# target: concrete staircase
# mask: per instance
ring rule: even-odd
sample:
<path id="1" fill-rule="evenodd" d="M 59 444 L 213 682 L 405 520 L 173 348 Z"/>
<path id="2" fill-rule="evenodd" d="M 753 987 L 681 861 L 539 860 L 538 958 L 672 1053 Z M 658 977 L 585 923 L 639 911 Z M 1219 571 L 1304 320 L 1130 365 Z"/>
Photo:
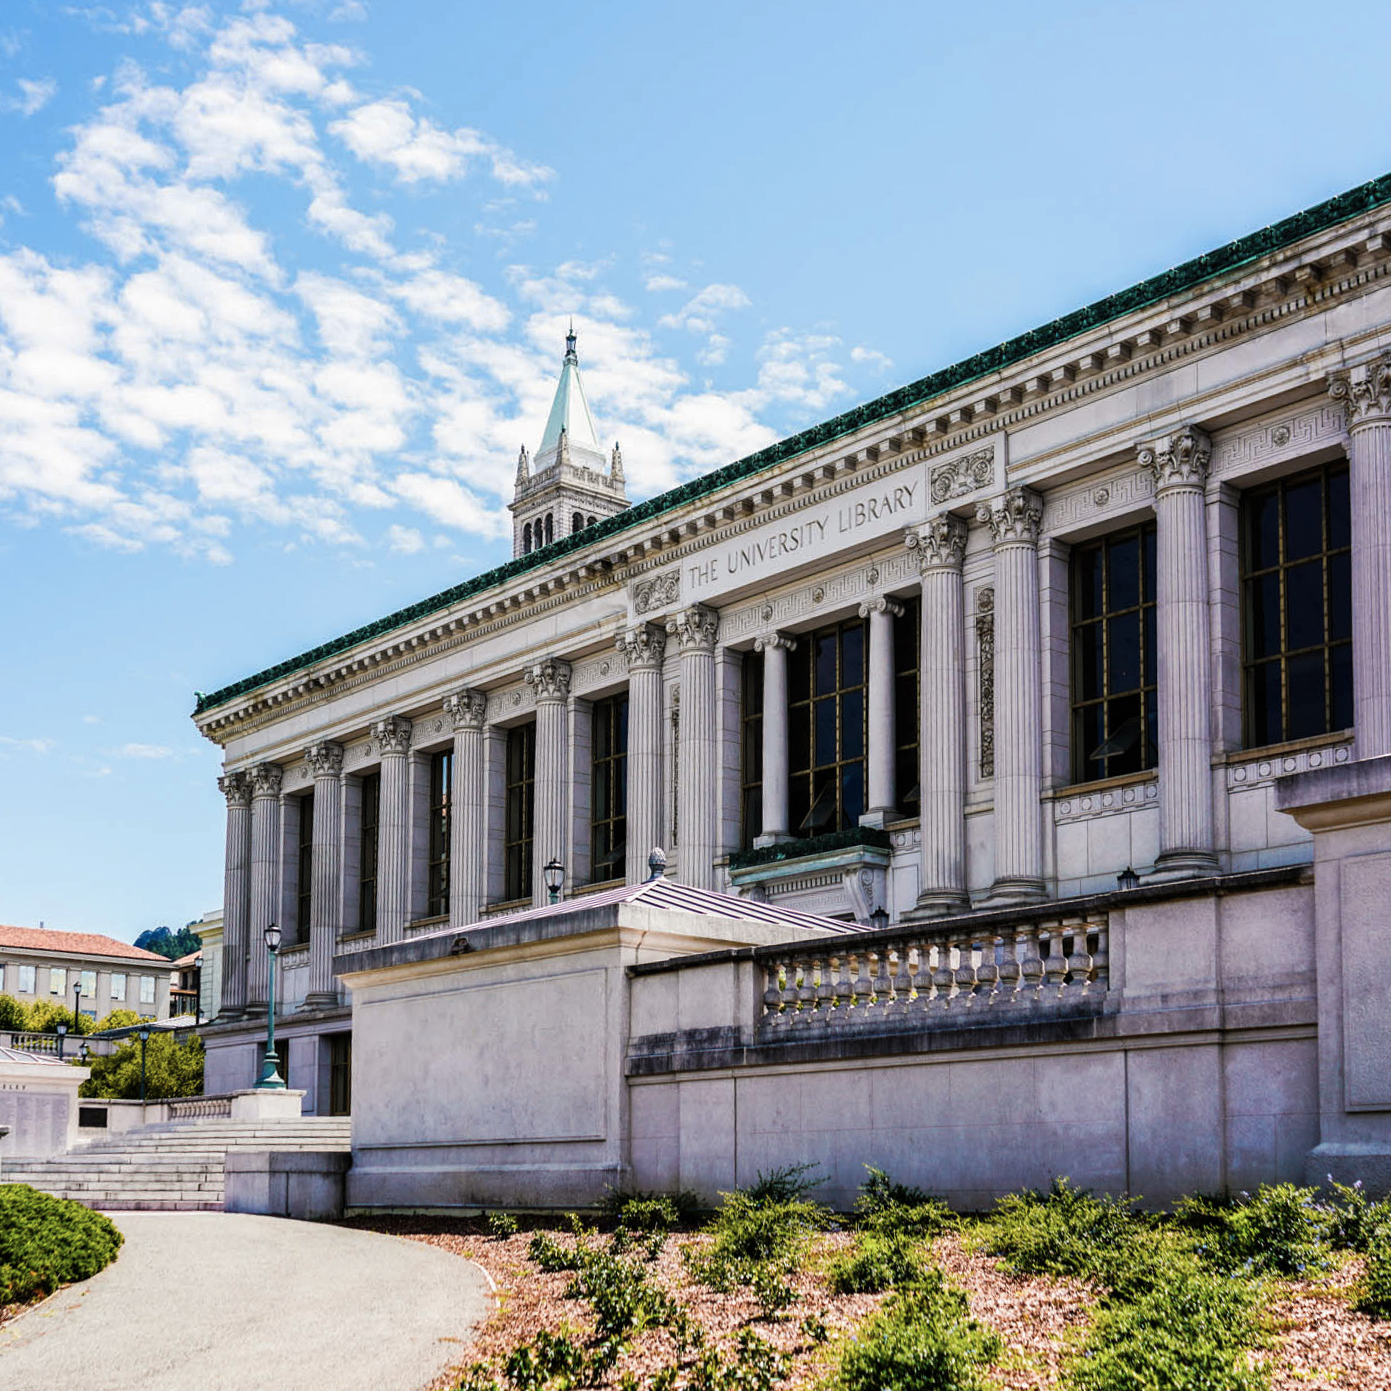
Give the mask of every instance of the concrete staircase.
<path id="1" fill-rule="evenodd" d="M 225 1118 L 202 1118 L 149 1125 L 94 1141 L 52 1158 L 4 1160 L 0 1180 L 20 1183 L 100 1209 L 222 1210 L 225 1155 L 231 1150 L 270 1151 L 290 1150 L 349 1151 L 351 1118 L 305 1116 L 295 1119 L 268 1121 L 235 1121 Z"/>

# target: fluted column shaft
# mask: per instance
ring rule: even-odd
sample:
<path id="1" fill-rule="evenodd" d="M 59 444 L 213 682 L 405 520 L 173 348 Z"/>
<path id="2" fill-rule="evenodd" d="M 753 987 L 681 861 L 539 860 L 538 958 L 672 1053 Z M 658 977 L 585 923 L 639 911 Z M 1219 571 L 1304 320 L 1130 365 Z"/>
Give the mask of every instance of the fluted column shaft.
<path id="1" fill-rule="evenodd" d="M 378 821 L 377 914 L 377 941 L 386 944 L 401 940 L 410 910 L 409 767 L 412 721 L 399 716 L 390 716 L 372 725 L 371 736 L 380 754 L 380 779 Z"/>
<path id="2" fill-rule="evenodd" d="M 247 978 L 250 907 L 251 843 L 251 783 L 246 773 L 232 772 L 219 779 L 219 786 L 227 800 L 227 812 L 224 891 L 223 973 L 219 1017 L 237 1018 L 244 1012 L 247 1001 Z"/>
<path id="3" fill-rule="evenodd" d="M 1005 900 L 1028 900 L 1043 895 L 1041 806 L 1042 776 L 1038 540 L 1042 511 L 1040 498 L 1027 489 L 1013 489 L 994 507 L 981 505 L 976 516 L 991 526 L 994 541 L 996 606 L 996 693 L 994 806 L 995 877 L 991 897 Z"/>
<path id="4" fill-rule="evenodd" d="M 479 920 L 486 896 L 485 819 L 483 743 L 487 701 L 484 692 L 466 688 L 447 697 L 443 705 L 453 724 L 452 778 L 450 796 L 449 925 L 458 928 Z"/>
<path id="5" fill-rule="evenodd" d="M 309 747 L 304 754 L 314 777 L 313 827 L 312 832 L 309 979 L 303 1009 L 330 1008 L 339 1002 L 332 967 L 333 952 L 341 927 L 339 916 L 342 898 L 342 785 L 343 747 L 325 740 Z"/>
<path id="6" fill-rule="evenodd" d="M 280 799 L 283 771 L 279 764 L 263 763 L 252 767 L 250 908 L 247 947 L 247 1006 L 249 1011 L 265 1011 L 268 997 L 269 969 L 263 934 L 268 924 L 278 921 L 281 883 L 281 812 Z"/>
<path id="7" fill-rule="evenodd" d="M 896 814 L 896 740 L 894 646 L 894 621 L 903 614 L 903 606 L 881 595 L 860 606 L 859 617 L 868 620 L 868 680 L 867 703 L 868 725 L 866 759 L 867 785 L 867 809 L 860 819 L 861 824 L 881 827 Z"/>
<path id="8" fill-rule="evenodd" d="M 571 667 L 564 661 L 548 659 L 527 671 L 525 679 L 534 688 L 536 699 L 536 719 L 533 842 L 533 902 L 540 906 L 549 901 L 544 878 L 544 866 L 553 859 L 565 864 L 565 831 L 567 759 L 566 714 L 571 681 Z M 573 868 L 567 865 L 567 886 Z"/>
<path id="9" fill-rule="evenodd" d="M 1349 434 L 1353 664 L 1355 747 L 1359 760 L 1391 754 L 1391 458 L 1391 357 L 1388 353 L 1353 375 L 1339 374 L 1329 381 L 1330 394 L 1345 404 Z"/>
<path id="10" fill-rule="evenodd" d="M 965 801 L 966 795 L 966 744 L 963 634 L 964 610 L 962 571 L 967 535 L 965 523 L 944 514 L 910 535 L 918 554 L 922 574 L 921 613 L 919 772 L 922 860 L 918 908 L 932 912 L 951 912 L 967 905 Z"/>
<path id="11" fill-rule="evenodd" d="M 713 890 L 716 886 L 713 862 L 718 844 L 720 756 L 715 661 L 719 614 L 703 605 L 694 605 L 668 621 L 667 631 L 678 638 L 681 651 L 681 700 L 679 809 L 680 840 L 679 847 L 680 878 L 692 887 Z"/>
<path id="12" fill-rule="evenodd" d="M 629 675 L 629 723 L 628 727 L 626 873 L 628 883 L 639 883 L 648 876 L 647 860 L 652 849 L 660 848 L 663 798 L 663 693 L 662 670 L 666 641 L 665 631 L 644 623 L 619 637 L 617 645 L 626 657 Z"/>
<path id="13" fill-rule="evenodd" d="M 1206 527 L 1205 485 L 1211 451 L 1207 435 L 1190 426 L 1140 451 L 1140 461 L 1155 476 L 1156 538 L 1156 603 L 1159 797 L 1160 833 L 1156 870 L 1163 874 L 1207 874 L 1215 869 L 1211 776 L 1211 654 Z"/>
<path id="14" fill-rule="evenodd" d="M 763 690 L 761 744 L 762 774 L 761 801 L 761 833 L 754 842 L 759 846 L 771 845 L 791 838 L 789 826 L 789 734 L 787 658 L 796 645 L 795 639 L 783 633 L 772 633 L 757 639 L 755 646 L 763 655 Z"/>

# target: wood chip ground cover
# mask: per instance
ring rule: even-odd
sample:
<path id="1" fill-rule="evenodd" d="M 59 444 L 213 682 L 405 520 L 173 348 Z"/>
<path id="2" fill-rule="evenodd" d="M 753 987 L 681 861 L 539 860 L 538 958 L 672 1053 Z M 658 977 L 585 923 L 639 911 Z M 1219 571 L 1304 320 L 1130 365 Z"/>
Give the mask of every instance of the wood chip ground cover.
<path id="1" fill-rule="evenodd" d="M 692 1282 L 679 1253 L 683 1245 L 709 1243 L 703 1234 L 676 1233 L 650 1268 L 657 1283 L 681 1302 L 726 1353 L 739 1329 L 750 1326 L 775 1347 L 793 1355 L 793 1370 L 779 1386 L 794 1391 L 824 1386 L 833 1367 L 836 1341 L 850 1335 L 881 1306 L 888 1295 L 833 1295 L 826 1286 L 826 1267 L 853 1244 L 852 1234 L 834 1231 L 817 1237 L 795 1281 L 798 1299 L 781 1317 L 764 1318 L 750 1290 L 720 1295 Z M 1007 1351 L 989 1371 L 989 1382 L 1005 1391 L 1028 1391 L 1060 1385 L 1065 1361 L 1086 1330 L 1097 1292 L 1082 1280 L 1015 1276 L 950 1232 L 932 1241 L 931 1256 L 952 1283 L 968 1292 L 972 1315 L 1000 1333 Z M 1352 1311 L 1350 1293 L 1362 1275 L 1362 1258 L 1350 1258 L 1321 1279 L 1272 1281 L 1268 1309 L 1276 1343 L 1261 1356 L 1270 1364 L 1272 1391 L 1391 1391 L 1391 1322 L 1378 1322 Z M 542 1329 L 584 1338 L 594 1325 L 588 1304 L 562 1297 L 571 1274 L 541 1272 L 526 1256 L 533 1227 L 509 1238 L 493 1238 L 480 1220 L 393 1217 L 351 1223 L 430 1244 L 477 1262 L 498 1286 L 497 1308 L 453 1366 L 424 1391 L 453 1391 L 464 1368 L 482 1360 L 499 1366 L 516 1345 L 532 1341 Z M 625 1373 L 632 1373 L 640 1387 L 677 1357 L 672 1337 L 661 1329 L 642 1332 L 602 1385 L 617 1387 Z M 817 1346 L 801 1328 L 808 1317 L 824 1320 L 830 1341 Z M 548 1229 L 563 1243 L 572 1239 L 560 1225 Z"/>

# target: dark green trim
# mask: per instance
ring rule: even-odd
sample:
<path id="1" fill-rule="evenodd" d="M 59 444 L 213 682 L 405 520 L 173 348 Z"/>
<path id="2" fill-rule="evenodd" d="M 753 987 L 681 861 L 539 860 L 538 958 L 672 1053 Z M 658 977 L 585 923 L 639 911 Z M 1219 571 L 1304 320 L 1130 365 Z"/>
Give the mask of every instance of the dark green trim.
<path id="1" fill-rule="evenodd" d="M 868 847 L 887 851 L 892 847 L 888 832 L 880 828 L 857 826 L 843 831 L 737 852 L 729 856 L 728 865 L 732 872 L 788 860 L 823 855 L 851 848 Z"/>
<path id="2" fill-rule="evenodd" d="M 527 572 L 545 567 L 571 552 L 633 528 L 791 458 L 900 413 L 1094 329 L 1285 248 L 1391 201 L 1390 173 L 1016 337 L 636 505 L 587 529 L 494 569 L 208 695 L 196 693 L 195 716 L 360 644 L 447 608 Z"/>

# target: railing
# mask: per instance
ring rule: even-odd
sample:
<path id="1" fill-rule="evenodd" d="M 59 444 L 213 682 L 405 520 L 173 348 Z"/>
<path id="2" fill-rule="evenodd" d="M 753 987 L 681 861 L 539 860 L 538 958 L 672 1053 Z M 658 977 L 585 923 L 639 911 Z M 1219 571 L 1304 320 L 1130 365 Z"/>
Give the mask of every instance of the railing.
<path id="1" fill-rule="evenodd" d="M 785 1038 L 843 1028 L 871 1030 L 962 1025 L 1063 1010 L 1089 1002 L 1100 1003 L 1109 980 L 1108 920 L 1097 920 L 1067 919 L 984 929 L 928 927 L 831 940 L 817 946 L 786 948 L 764 956 L 764 989 L 759 1030 L 761 1036 Z"/>
<path id="2" fill-rule="evenodd" d="M 34 1053 L 57 1056 L 59 1051 L 59 1038 L 57 1034 L 47 1033 L 13 1032 L 4 1035 L 8 1040 L 8 1046 L 18 1050 Z M 64 1054 L 65 1058 L 77 1058 L 80 1041 L 78 1036 L 73 1036 L 70 1047 L 65 1047 Z"/>
<path id="3" fill-rule="evenodd" d="M 229 1118 L 231 1114 L 231 1105 L 232 1099 L 230 1094 L 176 1099 L 168 1100 L 168 1117 L 169 1121 L 203 1118 Z"/>

